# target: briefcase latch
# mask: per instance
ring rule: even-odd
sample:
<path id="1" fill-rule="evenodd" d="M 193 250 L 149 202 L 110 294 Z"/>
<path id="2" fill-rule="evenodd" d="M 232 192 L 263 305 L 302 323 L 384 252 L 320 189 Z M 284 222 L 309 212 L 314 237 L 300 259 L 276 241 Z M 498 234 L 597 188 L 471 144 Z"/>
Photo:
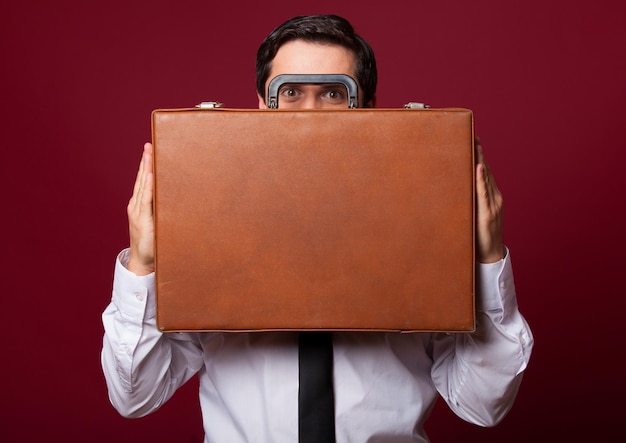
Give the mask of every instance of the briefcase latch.
<path id="1" fill-rule="evenodd" d="M 223 107 L 223 103 L 215 101 L 209 101 L 207 102 L 202 102 L 196 105 L 196 108 L 206 109 L 219 108 Z"/>
<path id="2" fill-rule="evenodd" d="M 430 108 L 430 106 L 424 103 L 418 102 L 410 102 L 406 104 L 405 103 L 404 108 L 411 109 L 425 109 Z"/>

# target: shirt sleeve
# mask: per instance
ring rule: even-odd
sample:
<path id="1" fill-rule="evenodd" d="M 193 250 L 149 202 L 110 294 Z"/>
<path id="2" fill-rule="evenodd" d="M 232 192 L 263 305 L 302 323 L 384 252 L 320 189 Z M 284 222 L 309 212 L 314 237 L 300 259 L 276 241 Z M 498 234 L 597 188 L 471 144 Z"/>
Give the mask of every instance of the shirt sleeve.
<path id="1" fill-rule="evenodd" d="M 124 250 L 118 256 L 115 267 L 111 302 L 102 315 L 103 326 L 105 330 L 101 355 L 101 362 L 107 385 L 111 403 L 122 416 L 129 417 L 143 416 L 157 409 L 169 399 L 175 391 L 194 375 L 203 365 L 202 351 L 193 334 L 179 333 L 162 334 L 156 327 L 156 306 L 154 294 L 154 274 L 140 277 L 127 270 L 125 266 L 128 260 L 128 250 Z"/>
<path id="2" fill-rule="evenodd" d="M 449 334 L 436 334 L 433 340 L 433 357 L 432 378 L 440 394 L 452 410 L 461 418 L 481 426 L 493 426 L 500 422 L 513 405 L 524 371 L 528 365 L 534 341 L 530 328 L 518 309 L 509 250 L 504 258 L 498 263 L 477 265 L 476 297 L 476 330 L 471 333 Z"/>

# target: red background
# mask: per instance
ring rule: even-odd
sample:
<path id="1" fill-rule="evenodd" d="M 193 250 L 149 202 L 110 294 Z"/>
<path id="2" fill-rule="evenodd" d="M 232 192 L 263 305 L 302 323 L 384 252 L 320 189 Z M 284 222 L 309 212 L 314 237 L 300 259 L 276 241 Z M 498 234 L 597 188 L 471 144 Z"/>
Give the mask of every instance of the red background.
<path id="1" fill-rule="evenodd" d="M 150 139 L 150 111 L 159 107 L 188 107 L 204 100 L 221 100 L 231 107 L 255 107 L 254 60 L 257 45 L 274 26 L 294 15 L 331 12 L 346 16 L 376 50 L 380 68 L 379 107 L 398 107 L 408 101 L 423 101 L 435 106 L 462 106 L 475 110 L 476 128 L 506 201 L 505 239 L 513 259 L 519 303 L 534 332 L 537 345 L 514 408 L 498 427 L 486 430 L 460 421 L 440 402 L 426 428 L 434 442 L 528 442 L 551 436 L 553 441 L 609 441 L 622 434 L 624 386 L 622 321 L 625 305 L 621 275 L 624 270 L 624 201 L 626 37 L 625 8 L 620 1 L 387 1 L 382 3 L 337 0 L 253 2 L 165 1 L 94 2 L 5 0 L 0 7 L 2 196 L 2 340 L 0 440 L 4 442 L 56 441 L 73 442 L 200 442 L 202 433 L 195 378 L 160 410 L 145 419 L 124 420 L 110 407 L 99 361 L 102 333 L 100 314 L 109 301 L 114 257 L 128 242 L 125 210 L 144 142 Z"/>

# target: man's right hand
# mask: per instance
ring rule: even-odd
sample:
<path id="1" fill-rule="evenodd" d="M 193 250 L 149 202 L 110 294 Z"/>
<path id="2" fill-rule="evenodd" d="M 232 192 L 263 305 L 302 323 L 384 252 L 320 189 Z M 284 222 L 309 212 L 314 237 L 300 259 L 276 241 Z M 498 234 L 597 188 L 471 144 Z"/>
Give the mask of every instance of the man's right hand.
<path id="1" fill-rule="evenodd" d="M 147 275 L 154 272 L 154 228 L 153 205 L 153 148 L 151 143 L 145 143 L 144 149 L 136 180 L 134 185 L 133 194 L 128 204 L 127 209 L 129 224 L 130 246 L 130 252 L 128 266 L 128 270 L 139 276 Z"/>

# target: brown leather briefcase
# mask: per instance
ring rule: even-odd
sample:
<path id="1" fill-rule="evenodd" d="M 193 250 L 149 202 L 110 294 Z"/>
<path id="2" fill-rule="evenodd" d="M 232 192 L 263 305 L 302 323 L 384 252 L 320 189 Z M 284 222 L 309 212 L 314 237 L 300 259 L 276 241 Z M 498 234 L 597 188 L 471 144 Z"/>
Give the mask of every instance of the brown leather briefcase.
<path id="1" fill-rule="evenodd" d="M 154 110 L 153 121 L 155 196 L 157 326 L 163 331 L 362 330 L 373 331 L 472 331 L 474 327 L 474 156 L 472 111 L 464 109 L 401 109 L 287 110 L 195 109 Z"/>

